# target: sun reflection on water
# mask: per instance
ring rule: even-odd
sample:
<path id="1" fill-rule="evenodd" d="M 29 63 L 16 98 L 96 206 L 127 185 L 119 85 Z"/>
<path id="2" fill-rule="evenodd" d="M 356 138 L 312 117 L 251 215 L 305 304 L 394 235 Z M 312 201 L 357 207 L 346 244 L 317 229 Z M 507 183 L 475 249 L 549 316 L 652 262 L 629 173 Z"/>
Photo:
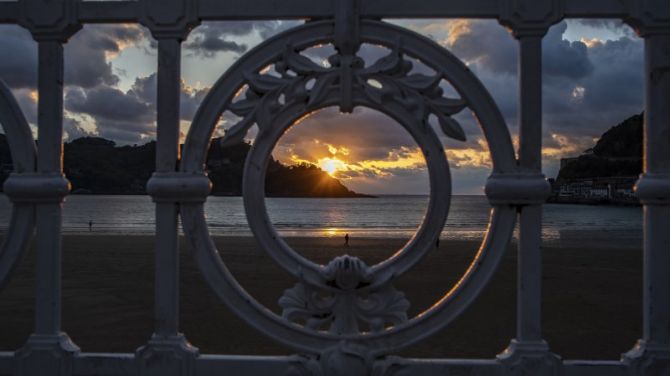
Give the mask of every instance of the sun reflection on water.
<path id="1" fill-rule="evenodd" d="M 342 236 L 344 235 L 344 231 L 342 229 L 336 228 L 324 228 L 321 233 L 321 236 L 332 238 L 333 237 L 337 237 Z"/>

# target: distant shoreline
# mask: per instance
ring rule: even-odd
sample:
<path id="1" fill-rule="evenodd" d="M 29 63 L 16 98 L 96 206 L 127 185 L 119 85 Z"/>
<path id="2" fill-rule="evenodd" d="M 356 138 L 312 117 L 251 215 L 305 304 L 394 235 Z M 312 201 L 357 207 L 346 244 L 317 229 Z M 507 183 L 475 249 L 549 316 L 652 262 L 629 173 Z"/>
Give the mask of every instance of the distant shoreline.
<path id="1" fill-rule="evenodd" d="M 550 197 L 546 203 L 549 204 L 566 204 L 581 205 L 604 206 L 617 206 L 636 207 L 640 207 L 641 203 L 638 201 L 621 201 L 606 199 L 573 198 L 567 198 L 563 199 L 556 197 Z"/>
<path id="2" fill-rule="evenodd" d="M 623 206 L 638 207 L 642 205 L 637 201 L 621 201 L 602 199 L 595 199 L 581 198 L 583 199 L 550 197 L 545 203 L 548 204 L 567 204 L 582 205 L 605 206 Z M 357 193 L 356 195 L 348 196 L 285 196 L 269 195 L 264 197 L 269 198 L 291 198 L 314 199 L 340 199 L 363 198 L 403 197 L 424 197 L 429 198 L 431 194 L 371 194 Z M 148 193 L 129 193 L 107 192 L 72 192 L 68 195 L 77 196 L 148 196 Z M 214 193 L 209 195 L 211 197 L 243 197 L 242 195 L 230 194 L 231 195 Z M 475 196 L 477 197 L 486 195 L 464 194 L 452 194 L 452 196 Z M 4 194 L 0 190 L 0 195 Z"/>
<path id="3" fill-rule="evenodd" d="M 360 193 L 359 196 L 277 196 L 273 195 L 265 197 L 276 198 L 370 198 L 393 197 L 430 197 L 430 194 L 414 194 L 410 193 L 404 194 L 400 193 L 382 194 L 374 194 Z M 104 192 L 91 192 L 87 193 L 79 192 L 70 192 L 69 195 L 86 196 L 106 195 L 111 196 L 117 195 L 120 196 L 148 196 L 148 193 L 140 193 L 132 192 L 126 193 Z M 231 195 L 215 193 L 208 195 L 214 197 L 242 197 L 242 195 L 229 194 Z M 475 197 L 485 197 L 485 194 L 453 194 L 450 196 Z M 2 191 L 0 191 L 0 195 L 4 195 Z"/>
<path id="4" fill-rule="evenodd" d="M 326 198 L 377 198 L 380 196 L 357 193 L 354 195 L 347 195 L 343 196 L 339 195 L 335 196 L 285 196 L 269 195 L 264 197 L 273 198 L 317 198 L 321 199 Z M 131 192 L 127 193 L 121 192 L 70 192 L 69 195 L 84 196 L 105 196 L 103 195 L 112 196 L 149 196 L 148 193 L 143 193 Z M 208 196 L 215 197 L 242 197 L 241 195 L 229 194 L 231 195 L 214 193 Z M 399 196 L 404 196 L 402 195 L 396 195 Z M 406 195 L 409 196 L 414 196 L 412 195 Z"/>

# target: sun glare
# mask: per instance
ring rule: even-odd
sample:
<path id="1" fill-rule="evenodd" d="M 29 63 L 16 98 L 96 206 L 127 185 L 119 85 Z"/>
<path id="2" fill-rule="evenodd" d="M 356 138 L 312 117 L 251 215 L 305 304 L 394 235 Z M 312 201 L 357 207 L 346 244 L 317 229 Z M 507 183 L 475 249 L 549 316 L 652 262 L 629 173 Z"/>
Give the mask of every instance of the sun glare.
<path id="1" fill-rule="evenodd" d="M 318 167 L 329 174 L 329 175 L 334 177 L 337 171 L 347 170 L 346 169 L 347 164 L 344 162 L 336 158 L 320 158 L 317 163 Z"/>

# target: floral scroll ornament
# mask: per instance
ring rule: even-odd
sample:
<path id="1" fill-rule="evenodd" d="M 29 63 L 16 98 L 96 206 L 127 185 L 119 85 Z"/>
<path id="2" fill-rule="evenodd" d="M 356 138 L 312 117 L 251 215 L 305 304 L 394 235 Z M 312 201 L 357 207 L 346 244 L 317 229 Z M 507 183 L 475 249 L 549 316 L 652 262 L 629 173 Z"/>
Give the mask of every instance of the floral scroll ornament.
<path id="1" fill-rule="evenodd" d="M 377 285 L 372 283 L 372 274 L 369 267 L 360 259 L 346 255 L 334 259 L 323 270 L 325 285 L 313 287 L 304 282 L 299 282 L 292 288 L 285 291 L 278 304 L 283 308 L 282 316 L 291 321 L 302 321 L 308 328 L 316 330 L 328 328 L 330 332 L 338 334 L 356 334 L 360 332 L 359 323 L 367 325 L 372 332 L 380 332 L 388 324 L 396 325 L 407 321 L 407 310 L 410 304 L 403 294 L 391 286 L 390 281 Z"/>
<path id="2" fill-rule="evenodd" d="M 281 60 L 274 63 L 274 70 L 278 75 L 269 74 L 267 70 L 245 74 L 248 87 L 244 98 L 230 103 L 228 109 L 242 119 L 226 131 L 223 141 L 224 146 L 240 142 L 254 123 L 258 125 L 259 133 L 271 126 L 275 116 L 286 106 L 298 103 L 305 103 L 305 112 L 315 110 L 329 95 L 333 88 L 340 87 L 341 73 L 341 55 L 335 54 L 328 57 L 329 67 L 319 65 L 300 53 L 292 45 L 287 45 Z M 405 57 L 400 48 L 401 43 L 397 43 L 396 48 L 367 68 L 362 58 L 354 56 L 351 66 L 353 90 L 359 90 L 370 100 L 379 105 L 393 101 L 400 105 L 415 116 L 417 123 L 423 126 L 427 126 L 430 114 L 435 115 L 445 135 L 456 140 L 465 141 L 466 137 L 462 127 L 452 116 L 462 111 L 468 105 L 465 100 L 445 97 L 440 84 L 444 75 L 439 72 L 432 76 L 416 73 L 410 74 L 413 68 L 413 63 Z"/>

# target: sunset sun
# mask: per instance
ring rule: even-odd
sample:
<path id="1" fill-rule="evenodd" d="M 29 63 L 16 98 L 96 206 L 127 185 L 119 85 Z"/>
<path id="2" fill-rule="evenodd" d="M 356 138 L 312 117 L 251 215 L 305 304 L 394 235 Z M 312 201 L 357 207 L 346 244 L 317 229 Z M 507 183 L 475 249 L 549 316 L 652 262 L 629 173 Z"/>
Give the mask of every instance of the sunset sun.
<path id="1" fill-rule="evenodd" d="M 326 157 L 328 158 L 323 158 L 319 159 L 317 163 L 318 167 L 329 174 L 329 175 L 334 177 L 338 171 L 346 170 L 346 163 L 336 158 L 332 158 Z"/>

